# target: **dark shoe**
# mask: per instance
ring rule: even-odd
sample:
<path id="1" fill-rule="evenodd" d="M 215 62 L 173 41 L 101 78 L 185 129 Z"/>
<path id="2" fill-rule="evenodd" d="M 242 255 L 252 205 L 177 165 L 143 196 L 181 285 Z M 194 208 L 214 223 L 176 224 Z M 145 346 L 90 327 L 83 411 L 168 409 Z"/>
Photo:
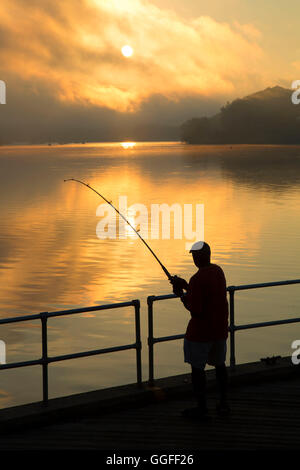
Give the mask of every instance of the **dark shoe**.
<path id="1" fill-rule="evenodd" d="M 182 416 L 188 419 L 195 421 L 200 421 L 207 422 L 211 420 L 211 418 L 208 414 L 208 410 L 206 409 L 202 410 L 198 407 L 193 407 L 195 408 L 189 408 L 182 411 Z"/>
<path id="2" fill-rule="evenodd" d="M 219 403 L 216 408 L 218 415 L 222 417 L 226 417 L 230 415 L 231 414 L 231 410 L 228 404 L 226 403 Z"/>

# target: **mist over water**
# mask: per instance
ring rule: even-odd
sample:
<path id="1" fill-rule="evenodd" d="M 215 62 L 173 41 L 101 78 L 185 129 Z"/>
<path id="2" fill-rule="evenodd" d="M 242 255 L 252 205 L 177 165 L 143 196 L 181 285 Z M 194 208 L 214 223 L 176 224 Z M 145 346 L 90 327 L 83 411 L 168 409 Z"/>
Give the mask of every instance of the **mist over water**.
<path id="1" fill-rule="evenodd" d="M 127 196 L 129 205 L 139 203 L 150 209 L 151 204 L 204 204 L 205 218 L 205 239 L 212 247 L 212 261 L 224 268 L 228 286 L 299 278 L 300 198 L 300 146 L 189 146 L 178 143 L 144 143 L 127 146 L 116 143 L 54 146 L 0 147 L 0 200 L 1 220 L 0 243 L 0 317 L 4 318 L 41 312 L 117 302 L 140 298 L 141 306 L 144 381 L 148 377 L 146 296 L 171 293 L 170 285 L 159 265 L 140 241 L 129 231 L 126 240 L 100 240 L 95 233 L 99 219 L 96 215 L 97 207 L 103 202 L 95 193 L 74 182 L 63 183 L 65 178 L 77 178 L 88 183 L 116 205 L 120 195 Z M 135 342 L 133 309 L 127 308 L 52 319 L 48 320 L 50 356 L 126 344 Z M 49 397 L 71 394 L 135 381 L 135 354 L 134 350 L 89 358 L 78 359 L 49 365 Z M 236 325 L 299 316 L 300 285 L 238 292 L 236 296 Z M 267 356 L 291 354 L 291 341 L 300 338 L 299 326 L 295 325 L 257 329 L 236 333 L 237 362 L 255 361 Z M 41 400 L 41 366 L 0 372 L 0 407 Z M 41 330 L 40 321 L 1 326 L 0 337 L 6 344 L 7 363 L 41 357 Z M 191 257 L 185 247 L 187 239 L 177 240 L 171 236 L 171 240 L 147 239 L 149 244 L 170 272 L 189 279 L 195 271 Z M 184 333 L 190 315 L 176 299 L 155 303 L 154 336 L 160 336 Z M 181 340 L 155 345 L 155 377 L 189 372 L 188 366 L 184 364 Z"/>

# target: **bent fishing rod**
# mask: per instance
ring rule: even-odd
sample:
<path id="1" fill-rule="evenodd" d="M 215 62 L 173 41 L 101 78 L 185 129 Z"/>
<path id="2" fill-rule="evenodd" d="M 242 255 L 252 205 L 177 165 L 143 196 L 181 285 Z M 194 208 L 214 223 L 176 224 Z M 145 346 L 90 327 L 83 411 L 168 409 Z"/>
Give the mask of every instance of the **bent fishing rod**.
<path id="1" fill-rule="evenodd" d="M 171 275 L 167 269 L 162 263 L 147 243 L 140 234 L 131 224 L 125 217 L 122 213 L 120 213 L 118 209 L 100 193 L 88 184 L 82 181 L 72 178 L 64 180 L 64 182 L 69 181 L 74 181 L 79 183 L 85 186 L 93 191 L 99 196 L 114 209 L 123 220 L 131 227 L 155 258 L 158 262 L 166 275 L 167 276 L 169 281 L 172 282 L 173 279 L 177 277 L 178 276 L 171 276 Z"/>

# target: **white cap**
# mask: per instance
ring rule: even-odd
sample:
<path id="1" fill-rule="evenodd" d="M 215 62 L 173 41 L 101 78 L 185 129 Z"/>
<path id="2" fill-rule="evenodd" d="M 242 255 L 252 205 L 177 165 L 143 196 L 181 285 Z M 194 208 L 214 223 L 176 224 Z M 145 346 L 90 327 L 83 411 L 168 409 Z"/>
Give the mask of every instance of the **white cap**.
<path id="1" fill-rule="evenodd" d="M 202 249 L 204 245 L 204 242 L 202 241 L 197 241 L 199 242 L 195 242 L 192 246 L 191 245 L 190 252 L 195 251 L 197 251 Z"/>

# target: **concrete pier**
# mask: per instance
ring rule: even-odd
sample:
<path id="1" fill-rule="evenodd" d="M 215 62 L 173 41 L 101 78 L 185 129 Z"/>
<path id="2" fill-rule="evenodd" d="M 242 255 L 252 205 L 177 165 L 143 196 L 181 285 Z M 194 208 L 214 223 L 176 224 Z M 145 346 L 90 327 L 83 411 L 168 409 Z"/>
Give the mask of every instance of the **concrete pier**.
<path id="1" fill-rule="evenodd" d="M 207 371 L 208 405 L 212 419 L 209 424 L 186 421 L 181 415 L 182 409 L 194 405 L 191 383 L 189 374 L 160 379 L 150 388 L 146 382 L 139 387 L 134 384 L 49 400 L 49 404 L 45 406 L 41 402 L 4 409 L 0 413 L 0 426 L 1 432 L 0 449 L 96 449 L 100 450 L 119 449 L 203 449 L 264 449 L 273 448 L 294 449 L 300 445 L 300 367 L 292 364 L 291 357 L 278 359 L 274 365 L 261 362 L 238 365 L 234 371 L 230 371 L 230 397 L 232 413 L 229 418 L 219 418 L 215 410 L 217 396 L 214 370 Z"/>

